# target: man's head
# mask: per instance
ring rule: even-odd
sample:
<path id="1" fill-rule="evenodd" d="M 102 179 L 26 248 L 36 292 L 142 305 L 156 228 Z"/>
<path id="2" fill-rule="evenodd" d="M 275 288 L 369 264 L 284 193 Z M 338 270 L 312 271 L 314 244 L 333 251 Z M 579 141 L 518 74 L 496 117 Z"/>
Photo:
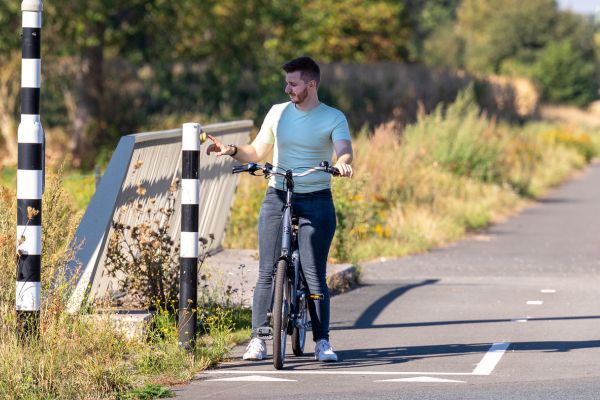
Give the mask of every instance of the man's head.
<path id="1" fill-rule="evenodd" d="M 318 65 L 313 59 L 303 56 L 290 61 L 284 64 L 282 68 L 286 73 L 286 85 L 285 92 L 290 96 L 290 100 L 296 104 L 301 104 L 307 99 L 317 99 L 317 91 L 320 79 L 320 69 Z"/>

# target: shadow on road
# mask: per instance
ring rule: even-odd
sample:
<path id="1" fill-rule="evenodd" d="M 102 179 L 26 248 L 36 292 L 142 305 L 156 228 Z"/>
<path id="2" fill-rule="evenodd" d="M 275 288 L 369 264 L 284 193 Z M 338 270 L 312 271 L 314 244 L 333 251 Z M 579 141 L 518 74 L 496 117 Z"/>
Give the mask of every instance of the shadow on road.
<path id="1" fill-rule="evenodd" d="M 357 319 L 353 326 L 356 328 L 370 327 L 376 319 L 386 307 L 399 297 L 403 295 L 410 290 L 421 287 L 434 284 L 440 281 L 437 279 L 429 279 L 422 282 L 399 287 L 389 292 L 370 305 Z M 334 329 L 340 329 L 339 327 Z"/>
<path id="2" fill-rule="evenodd" d="M 311 352 L 301 357 L 287 355 L 284 370 L 304 370 L 308 369 L 333 370 L 362 368 L 386 365 L 403 364 L 419 360 L 461 356 L 472 354 L 486 354 L 493 343 L 474 343 L 472 344 L 446 344 L 422 346 L 403 346 L 393 347 L 345 350 L 341 349 L 337 350 L 339 361 L 335 363 L 318 363 L 314 361 Z M 510 344 L 509 350 L 521 352 L 567 352 L 576 350 L 600 347 L 600 340 L 589 340 L 585 341 L 561 341 L 517 342 Z M 244 362 L 237 360 L 231 363 L 222 364 L 219 369 L 232 369 L 262 367 L 272 367 L 272 361 L 270 357 L 265 360 L 257 362 Z"/>
<path id="3" fill-rule="evenodd" d="M 498 323 L 503 323 L 512 322 L 512 319 L 481 319 L 477 320 L 459 320 L 439 321 L 396 323 L 398 324 L 378 324 L 374 325 L 358 324 L 358 320 L 354 325 L 336 326 L 330 328 L 330 330 L 366 329 L 402 328 L 424 327 L 431 326 L 460 325 Z M 587 320 L 588 319 L 600 319 L 600 315 L 588 315 L 584 316 L 573 316 L 553 317 L 527 318 L 528 323 L 532 322 L 551 321 Z"/>

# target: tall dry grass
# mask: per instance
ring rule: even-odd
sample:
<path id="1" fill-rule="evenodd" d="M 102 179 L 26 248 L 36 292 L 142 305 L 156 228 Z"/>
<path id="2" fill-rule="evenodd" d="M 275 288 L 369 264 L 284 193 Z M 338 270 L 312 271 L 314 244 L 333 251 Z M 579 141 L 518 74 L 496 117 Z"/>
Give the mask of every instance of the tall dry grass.
<path id="1" fill-rule="evenodd" d="M 127 350 L 126 341 L 102 320 L 94 322 L 79 315 L 69 315 L 65 313 L 64 295 L 66 288 L 64 282 L 57 284 L 53 278 L 62 274 L 68 253 L 67 248 L 72 238 L 77 218 L 63 190 L 60 176 L 52 174 L 48 178 L 42 205 L 44 229 L 42 263 L 42 287 L 43 299 L 40 312 L 39 336 L 23 341 L 16 337 L 17 323 L 15 316 L 15 280 L 16 258 L 15 249 L 16 197 L 14 192 L 4 187 L 0 187 L 0 242 L 0 317 L 2 324 L 0 331 L 0 398 L 23 399 L 38 399 L 55 398 L 59 399 L 104 398 L 110 393 L 123 392 L 132 385 L 127 365 L 124 361 Z"/>
<path id="2" fill-rule="evenodd" d="M 483 228 L 497 218 L 517 210 L 525 199 L 541 195 L 550 187 L 561 182 L 576 169 L 581 168 L 598 153 L 598 134 L 591 135 L 565 125 L 534 122 L 523 125 L 512 125 L 487 117 L 478 107 L 472 90 L 466 90 L 451 105 L 441 106 L 428 115 L 420 115 L 416 123 L 402 128 L 392 122 L 380 125 L 371 132 L 360 134 L 353 140 L 355 177 L 351 179 L 333 179 L 333 189 L 337 212 L 338 226 L 330 254 L 331 261 L 356 262 L 384 256 L 398 256 L 421 251 L 456 240 L 467 232 Z M 238 192 L 229 230 L 235 229 L 238 237 L 252 237 L 256 229 L 256 217 L 264 189 L 249 178 Z M 227 245 L 256 247 L 256 241 L 239 242 L 228 236 Z"/>
<path id="3" fill-rule="evenodd" d="M 63 277 L 66 263 L 70 258 L 69 248 L 79 216 L 73 209 L 73 200 L 68 198 L 60 174 L 48 173 L 42 207 L 43 215 L 42 300 L 39 322 L 39 335 L 23 340 L 17 337 L 17 325 L 15 307 L 16 231 L 16 196 L 13 190 L 0 185 L 0 292 L 0 399 L 122 399 L 144 398 L 160 389 L 155 384 L 169 385 L 191 379 L 194 374 L 221 359 L 227 354 L 230 344 L 243 338 L 233 336 L 235 329 L 245 328 L 249 325 L 247 312 L 240 309 L 225 309 L 211 305 L 198 311 L 201 336 L 195 349 L 190 354 L 178 348 L 175 316 L 166 309 L 158 309 L 147 336 L 138 341 L 129 340 L 112 320 L 109 312 L 101 313 L 89 308 L 78 314 L 67 314 L 66 301 L 69 284 Z M 244 339 L 249 332 L 244 329 Z"/>

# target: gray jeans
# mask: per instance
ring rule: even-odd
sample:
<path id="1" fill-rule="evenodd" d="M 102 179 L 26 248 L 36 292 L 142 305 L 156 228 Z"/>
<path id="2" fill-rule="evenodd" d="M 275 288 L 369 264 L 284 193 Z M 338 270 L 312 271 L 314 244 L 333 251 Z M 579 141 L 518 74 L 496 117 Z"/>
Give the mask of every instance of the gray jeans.
<path id="1" fill-rule="evenodd" d="M 309 310 L 312 323 L 313 335 L 313 340 L 329 339 L 329 327 L 330 305 L 329 292 L 326 282 L 326 268 L 329 249 L 335 232 L 336 224 L 336 216 L 331 191 L 327 189 L 309 193 L 293 193 L 293 215 L 299 218 L 299 245 L 300 259 L 310 294 L 324 295 L 321 300 L 309 300 Z M 269 187 L 266 192 L 260 212 L 258 224 L 259 244 L 259 271 L 254 293 L 252 320 L 252 335 L 256 336 L 257 328 L 269 325 L 267 314 L 270 307 L 274 272 L 276 264 L 281 252 L 282 220 L 282 211 L 285 204 L 286 192 Z"/>

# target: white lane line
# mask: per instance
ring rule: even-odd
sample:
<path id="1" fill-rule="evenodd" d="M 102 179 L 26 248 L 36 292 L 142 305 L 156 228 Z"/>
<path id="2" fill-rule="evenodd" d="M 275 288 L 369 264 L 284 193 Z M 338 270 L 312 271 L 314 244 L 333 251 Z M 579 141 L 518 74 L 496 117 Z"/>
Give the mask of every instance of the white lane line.
<path id="1" fill-rule="evenodd" d="M 429 377 L 425 376 L 419 376 L 421 377 L 405 378 L 394 379 L 382 380 L 377 380 L 373 382 L 408 382 L 437 383 L 466 383 L 466 381 L 454 380 L 438 378 Z"/>
<path id="2" fill-rule="evenodd" d="M 241 370 L 224 370 L 219 369 L 215 370 L 205 371 L 201 374 L 215 375 L 222 374 L 249 374 L 294 375 L 369 375 L 428 375 L 451 376 L 467 376 L 474 375 L 471 373 L 433 372 L 400 372 L 392 371 L 388 372 L 378 371 L 360 371 L 320 370 Z"/>
<path id="3" fill-rule="evenodd" d="M 472 372 L 473 375 L 490 375 L 510 345 L 510 343 L 504 342 L 494 343 L 490 348 L 481 361 L 477 364 L 476 368 Z"/>
<path id="4" fill-rule="evenodd" d="M 554 289 L 543 289 L 539 291 L 542 293 L 556 293 L 556 290 Z"/>
<path id="5" fill-rule="evenodd" d="M 217 381 L 232 382 L 236 381 L 251 382 L 298 382 L 295 380 L 287 379 L 270 377 L 255 375 L 248 376 L 236 377 L 229 378 L 211 379 L 206 381 Z"/>
<path id="6" fill-rule="evenodd" d="M 532 301 L 527 301 L 526 305 L 542 305 L 543 303 L 543 301 L 541 300 L 530 300 Z"/>

